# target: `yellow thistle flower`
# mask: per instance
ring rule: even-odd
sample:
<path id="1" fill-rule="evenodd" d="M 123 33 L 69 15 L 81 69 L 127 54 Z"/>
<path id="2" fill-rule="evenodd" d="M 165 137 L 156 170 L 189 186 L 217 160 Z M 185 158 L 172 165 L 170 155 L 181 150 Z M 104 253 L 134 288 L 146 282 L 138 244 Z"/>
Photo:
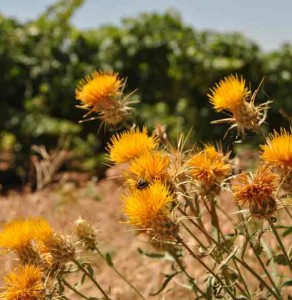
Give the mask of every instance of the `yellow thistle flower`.
<path id="1" fill-rule="evenodd" d="M 34 237 L 34 231 L 30 220 L 24 219 L 17 219 L 19 220 L 14 220 L 2 226 L 2 230 L 0 233 L 0 247 L 8 251 L 16 251 L 20 250 L 29 246 L 31 242 Z"/>
<path id="2" fill-rule="evenodd" d="M 100 119 L 106 126 L 113 126 L 122 122 L 129 115 L 132 110 L 131 104 L 138 102 L 133 100 L 128 100 L 128 97 L 134 93 L 135 91 L 124 97 L 123 92 L 125 85 L 125 80 L 119 77 L 118 73 L 110 72 L 99 72 L 95 71 L 80 82 L 77 87 L 75 92 L 77 100 L 80 100 L 82 104 L 79 107 L 90 111 L 84 117 L 93 112 L 97 113 L 99 115 L 96 117 L 81 121 L 80 122 L 89 120 Z"/>
<path id="3" fill-rule="evenodd" d="M 47 221 L 40 217 L 33 217 L 31 218 L 14 220 L 8 223 L 3 225 L 3 229 L 0 233 L 0 247 L 5 249 L 9 251 L 19 250 L 26 247 L 30 244 L 32 240 L 43 238 L 52 234 L 52 230 L 50 226 Z"/>
<path id="4" fill-rule="evenodd" d="M 15 251 L 22 264 L 31 263 L 39 263 L 40 258 L 39 253 L 39 249 L 37 249 L 35 244 L 31 241 L 36 241 L 40 238 L 52 234 L 52 230 L 47 222 L 43 218 L 39 217 L 35 217 L 31 218 L 14 220 L 9 223 L 3 225 L 3 229 L 0 233 L 0 247 L 4 249 L 9 252 L 11 251 Z"/>
<path id="5" fill-rule="evenodd" d="M 282 128 L 278 134 L 275 130 L 273 135 L 272 133 L 268 140 L 266 145 L 260 145 L 263 152 L 261 156 L 264 161 L 275 166 L 282 168 L 291 169 L 292 167 L 292 135 L 291 128 L 289 132 Z"/>
<path id="6" fill-rule="evenodd" d="M 232 185 L 232 189 L 235 200 L 240 206 L 247 206 L 249 209 L 252 215 L 263 216 L 268 216 L 275 212 L 276 208 L 275 194 L 279 183 L 279 179 L 277 175 L 266 165 L 265 165 L 258 168 L 255 175 L 253 177 L 251 174 L 243 173 L 237 176 L 233 184 Z"/>
<path id="7" fill-rule="evenodd" d="M 8 274 L 4 279 L 5 285 L 5 291 L 1 294 L 0 298 L 4 300 L 34 300 L 39 299 L 37 300 L 45 299 L 45 291 L 42 279 L 42 274 L 41 270 L 37 267 L 33 265 L 28 265 L 24 266 L 19 266 L 17 270 Z"/>
<path id="8" fill-rule="evenodd" d="M 169 157 L 162 153 L 158 152 L 153 153 L 151 152 L 146 152 L 134 160 L 130 164 L 129 169 L 126 173 L 126 177 L 128 177 L 127 182 L 130 185 L 137 185 L 138 181 L 141 180 L 145 181 L 148 184 L 156 180 L 165 181 L 169 178 L 167 170 L 170 164 L 170 160 Z"/>
<path id="9" fill-rule="evenodd" d="M 138 228 L 147 230 L 153 228 L 153 225 L 160 221 L 161 219 L 168 218 L 170 213 L 169 206 L 168 206 L 173 200 L 171 194 L 167 188 L 161 182 L 157 181 L 152 184 L 146 189 L 141 190 L 133 189 L 129 195 L 124 195 L 122 199 L 124 205 L 123 210 L 127 218 L 127 223 L 138 227 Z"/>
<path id="10" fill-rule="evenodd" d="M 30 222 L 34 232 L 34 239 L 37 240 L 44 241 L 50 239 L 54 233 L 54 232 L 49 223 L 44 219 L 40 217 L 39 218 L 35 218 L 30 220 Z"/>
<path id="11" fill-rule="evenodd" d="M 155 149 L 157 145 L 157 139 L 152 136 L 149 137 L 147 134 L 147 129 L 144 127 L 142 131 L 139 131 L 139 129 L 132 129 L 112 137 L 109 145 L 108 146 L 109 155 L 112 162 L 113 161 L 115 164 L 128 162 L 133 159 L 136 158 L 145 152 L 148 152 Z"/>
<path id="12" fill-rule="evenodd" d="M 226 111 L 232 114 L 229 118 L 213 121 L 212 124 L 228 123 L 232 123 L 231 128 L 237 127 L 238 133 L 244 134 L 246 130 L 255 130 L 265 121 L 268 108 L 271 101 L 268 101 L 257 106 L 254 105 L 255 98 L 259 90 L 259 87 L 251 96 L 251 91 L 245 87 L 245 81 L 242 77 L 238 79 L 238 76 L 231 75 L 226 77 L 217 84 L 215 86 L 208 95 L 210 101 L 216 111 Z"/>
<path id="13" fill-rule="evenodd" d="M 76 91 L 76 99 L 80 100 L 85 108 L 90 108 L 94 111 L 97 111 L 109 105 L 110 100 L 111 102 L 111 97 L 119 96 L 124 85 L 124 80 L 119 78 L 117 73 L 108 72 L 108 73 L 99 72 L 95 71 L 90 75 L 86 77 L 78 84 Z"/>
<path id="14" fill-rule="evenodd" d="M 190 159 L 189 164 L 190 170 L 190 174 L 194 179 L 197 182 L 201 183 L 206 189 L 210 188 L 212 184 L 219 184 L 224 179 L 231 173 L 231 166 L 228 162 L 228 157 L 217 151 L 214 146 L 210 145 L 206 145 L 203 151 L 200 152 Z"/>
<path id="15" fill-rule="evenodd" d="M 245 87 L 245 81 L 241 76 L 240 80 L 237 76 L 231 75 L 228 77 L 226 77 L 217 84 L 215 86 L 208 95 L 210 101 L 213 105 L 215 110 L 219 112 L 225 110 L 235 113 L 238 109 L 240 107 L 246 102 L 251 92 Z"/>

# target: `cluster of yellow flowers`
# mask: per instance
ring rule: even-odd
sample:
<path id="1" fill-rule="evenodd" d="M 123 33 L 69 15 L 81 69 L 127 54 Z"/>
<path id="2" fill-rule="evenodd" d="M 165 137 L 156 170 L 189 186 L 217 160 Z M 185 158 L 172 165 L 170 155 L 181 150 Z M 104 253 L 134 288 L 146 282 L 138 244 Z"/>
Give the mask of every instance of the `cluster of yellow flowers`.
<path id="1" fill-rule="evenodd" d="M 260 146 L 260 163 L 254 174 L 243 170 L 236 173 L 233 159 L 219 147 L 209 144 L 197 149 L 184 149 L 181 136 L 178 146 L 173 146 L 169 141 L 163 126 L 157 125 L 152 134 L 145 128 L 133 127 L 120 132 L 113 136 L 107 145 L 108 157 L 112 163 L 122 167 L 125 184 L 121 200 L 121 205 L 128 224 L 147 236 L 154 247 L 168 251 L 192 285 L 193 289 L 207 299 L 206 295 L 187 272 L 181 259 L 177 254 L 177 247 L 183 246 L 193 258 L 203 266 L 215 279 L 215 286 L 222 288 L 232 299 L 236 299 L 230 286 L 230 280 L 227 275 L 233 270 L 227 268 L 227 262 L 232 258 L 236 269 L 240 272 L 237 262 L 249 272 L 277 299 L 281 299 L 280 293 L 272 279 L 273 289 L 242 260 L 235 256 L 236 250 L 231 252 L 225 247 L 226 238 L 220 228 L 216 210 L 217 204 L 216 199 L 223 187 L 231 192 L 236 204 L 251 216 L 268 220 L 292 273 L 292 264 L 273 226 L 271 219 L 280 207 L 279 190 L 284 197 L 291 192 L 292 174 L 292 132 L 282 129 L 269 135 L 265 144 Z M 15 220 L 2 226 L 0 233 L 0 248 L 6 252 L 13 252 L 18 256 L 19 266 L 4 278 L 5 286 L 4 290 L 0 295 L 0 299 L 15 300 L 26 300 L 45 299 L 48 294 L 52 295 L 50 280 L 59 279 L 67 286 L 71 286 L 60 276 L 69 264 L 73 263 L 89 277 L 106 299 L 109 299 L 104 291 L 76 259 L 76 248 L 63 236 L 56 233 L 43 218 L 30 218 Z M 82 102 L 80 107 L 94 113 L 105 125 L 113 127 L 126 121 L 132 109 L 129 105 L 135 102 L 129 98 L 132 93 L 124 97 L 125 80 L 113 72 L 94 72 L 79 83 L 76 90 L 76 99 Z M 231 123 L 230 129 L 236 127 L 239 134 L 245 135 L 246 131 L 258 131 L 265 120 L 271 101 L 255 106 L 255 99 L 259 89 L 254 92 L 247 88 L 245 80 L 241 77 L 232 75 L 223 79 L 210 90 L 209 99 L 215 110 L 228 112 L 229 117 L 212 123 Z M 182 226 L 214 260 L 223 269 L 222 260 L 226 269 L 219 274 L 213 271 L 183 240 Z M 81 219 L 76 222 L 75 233 L 86 249 L 96 251 L 105 259 L 96 247 L 94 229 Z M 210 235 L 201 218 L 202 206 L 210 215 L 212 226 L 216 228 L 217 239 Z M 206 246 L 182 220 L 191 220 L 191 224 L 201 231 L 210 244 Z M 234 284 L 248 296 L 252 296 L 241 274 L 242 285 Z M 128 282 L 140 298 L 145 298 Z M 247 238 L 253 250 L 253 245 Z M 229 259 L 223 259 L 223 254 Z"/>
<path id="2" fill-rule="evenodd" d="M 75 261 L 76 250 L 72 243 L 64 236 L 60 235 L 54 231 L 46 220 L 40 217 L 31 217 L 27 218 L 17 219 L 3 225 L 0 234 L 0 248 L 4 253 L 8 253 L 12 252 L 16 254 L 18 259 L 18 264 L 16 268 L 4 278 L 5 286 L 4 291 L 0 295 L 0 299 L 11 300 L 25 300 L 48 299 L 45 297 L 53 296 L 55 292 L 53 291 L 54 287 L 53 283 L 57 277 L 61 280 L 63 272 L 69 267 L 69 264 Z M 86 248 L 93 245 L 95 241 L 95 236 L 93 230 L 88 223 L 81 219 L 76 221 L 74 229 L 79 242 L 85 243 Z"/>
<path id="3" fill-rule="evenodd" d="M 173 154 L 165 145 L 165 135 L 163 144 L 162 139 L 157 133 L 159 128 L 155 129 L 156 134 L 148 135 L 148 131 L 145 127 L 141 130 L 137 129 L 126 130 L 112 137 L 108 146 L 109 158 L 115 164 L 127 164 L 128 168 L 124 175 L 126 180 L 127 191 L 123 198 L 123 207 L 129 223 L 138 227 L 139 231 L 145 232 L 153 238 L 172 240 L 178 231 L 178 226 L 174 212 L 178 199 L 177 195 L 181 192 L 181 185 L 195 185 L 195 191 L 203 197 L 214 191 L 218 192 L 222 183 L 232 175 L 233 167 L 228 155 L 218 150 L 212 145 L 205 145 L 202 150 L 186 154 L 176 149 L 181 155 Z M 292 164 L 292 136 L 283 129 L 280 133 L 275 133 L 267 139 L 267 144 L 261 146 L 263 151 L 261 157 L 265 166 L 260 166 L 255 175 L 245 173 L 239 174 L 232 184 L 231 189 L 234 193 L 234 198 L 239 205 L 247 205 L 252 214 L 263 216 L 271 215 L 276 209 L 276 193 L 279 182 L 288 176 Z M 231 75 L 222 80 L 211 89 L 208 95 L 210 102 L 218 112 L 224 111 L 230 114 L 229 118 L 216 121 L 214 123 L 232 122 L 231 128 L 238 127 L 238 133 L 244 135 L 247 130 L 258 130 L 265 120 L 271 100 L 256 106 L 255 101 L 259 88 L 254 92 L 247 88 L 245 80 L 241 77 Z M 82 101 L 83 106 L 104 116 L 110 105 L 120 99 L 125 81 L 114 73 L 95 72 L 80 83 L 76 92 L 76 98 Z M 162 224 L 170 226 L 173 232 L 167 231 L 171 236 L 165 236 Z M 101 118 L 110 125 L 120 122 L 124 118 L 119 118 L 114 122 Z M 272 173 L 275 167 L 278 167 L 278 174 Z M 176 167 L 178 160 L 180 168 Z M 113 111 L 118 109 L 113 106 Z"/>

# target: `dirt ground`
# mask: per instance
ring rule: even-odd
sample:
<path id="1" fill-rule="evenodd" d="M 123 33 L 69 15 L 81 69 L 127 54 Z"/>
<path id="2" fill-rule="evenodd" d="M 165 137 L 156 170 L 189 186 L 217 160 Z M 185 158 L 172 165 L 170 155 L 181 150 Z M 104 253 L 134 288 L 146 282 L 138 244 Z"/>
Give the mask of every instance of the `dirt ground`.
<path id="1" fill-rule="evenodd" d="M 123 216 L 120 209 L 121 184 L 118 180 L 104 179 L 100 181 L 92 180 L 78 185 L 74 182 L 67 181 L 51 186 L 40 192 L 12 192 L 0 198 L 1 209 L 0 214 L 0 222 L 3 223 L 20 216 L 42 216 L 49 221 L 53 228 L 58 232 L 70 234 L 75 220 L 80 216 L 87 220 L 97 229 L 100 251 L 110 253 L 117 268 L 142 292 L 146 299 L 170 299 L 194 299 L 194 294 L 184 286 L 184 279 L 179 276 L 172 281 L 162 293 L 154 297 L 149 295 L 160 288 L 164 280 L 164 274 L 172 273 L 170 261 L 152 259 L 138 253 L 137 248 L 152 252 L 154 251 L 141 236 L 137 236 L 123 221 Z M 124 300 L 139 299 L 132 291 L 98 256 L 88 253 L 85 258 L 96 267 L 97 280 L 103 286 L 105 290 L 110 291 L 111 298 L 117 300 Z M 187 267 L 190 273 L 201 282 L 206 272 L 194 262 L 191 258 L 187 257 Z M 0 256 L 0 273 L 1 277 L 10 270 L 15 262 L 8 256 Z M 90 282 L 86 282 L 80 289 L 84 294 L 94 297 L 100 296 L 93 291 Z M 193 239 L 187 239 L 188 245 L 194 249 L 199 249 Z M 227 210 L 231 212 L 233 208 L 228 198 L 225 205 Z M 68 293 L 68 298 L 74 300 L 80 297 Z M 292 291 L 287 289 L 285 295 L 292 294 Z"/>

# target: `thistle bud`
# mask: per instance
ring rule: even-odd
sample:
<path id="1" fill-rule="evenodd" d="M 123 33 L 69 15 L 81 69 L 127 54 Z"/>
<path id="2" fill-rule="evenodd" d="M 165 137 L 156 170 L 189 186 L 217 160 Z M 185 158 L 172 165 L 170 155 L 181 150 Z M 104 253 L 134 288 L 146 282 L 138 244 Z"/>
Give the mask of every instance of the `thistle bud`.
<path id="1" fill-rule="evenodd" d="M 84 245 L 87 250 L 94 250 L 96 242 L 96 235 L 94 230 L 90 224 L 85 220 L 80 217 L 79 218 L 79 219 L 75 221 L 74 231 L 78 238 L 82 241 Z"/>

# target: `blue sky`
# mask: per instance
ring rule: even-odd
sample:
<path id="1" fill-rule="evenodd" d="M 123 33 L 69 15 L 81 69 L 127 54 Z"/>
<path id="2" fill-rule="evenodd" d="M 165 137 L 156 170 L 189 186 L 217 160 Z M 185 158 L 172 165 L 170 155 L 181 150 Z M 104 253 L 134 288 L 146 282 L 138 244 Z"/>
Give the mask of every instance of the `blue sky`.
<path id="1" fill-rule="evenodd" d="M 162 12 L 170 8 L 174 8 L 181 12 L 183 21 L 197 29 L 212 29 L 221 32 L 239 31 L 255 41 L 266 51 L 276 49 L 285 42 L 292 42 L 292 0 L 279 0 L 275 1 L 267 0 L 175 0 L 87 0 L 83 6 L 76 14 L 73 19 L 73 24 L 80 28 L 88 28 L 97 27 L 104 24 L 119 24 L 121 18 L 137 16 L 141 12 Z M 51 0 L 0 0 L 0 12 L 7 15 L 16 17 L 23 21 L 37 17 L 49 5 L 56 1 Z"/>

